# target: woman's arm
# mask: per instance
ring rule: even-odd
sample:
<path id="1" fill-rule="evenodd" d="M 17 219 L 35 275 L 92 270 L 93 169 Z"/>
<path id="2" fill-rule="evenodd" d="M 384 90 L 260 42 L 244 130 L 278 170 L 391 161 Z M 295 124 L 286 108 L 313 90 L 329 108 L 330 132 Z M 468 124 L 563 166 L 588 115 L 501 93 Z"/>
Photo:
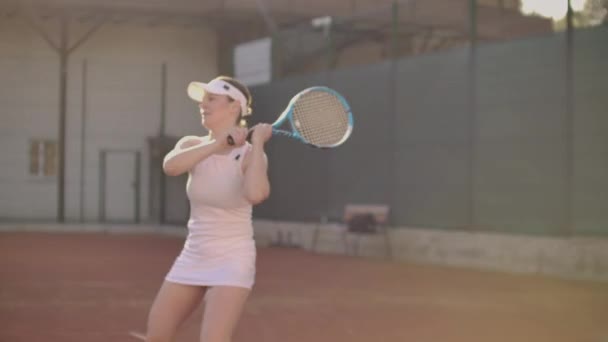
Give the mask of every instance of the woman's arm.
<path id="1" fill-rule="evenodd" d="M 217 142 L 207 143 L 199 138 L 197 137 L 190 136 L 180 139 L 173 150 L 166 155 L 163 162 L 163 169 L 166 175 L 171 176 L 177 176 L 189 171 L 199 162 L 220 150 L 221 146 Z"/>
<path id="2" fill-rule="evenodd" d="M 270 184 L 267 173 L 268 163 L 266 155 L 264 151 L 264 144 L 269 139 L 272 134 L 272 128 L 266 124 L 260 124 L 255 126 L 252 136 L 252 148 L 249 153 L 245 156 L 244 165 L 245 169 L 244 184 L 244 192 L 245 196 L 250 203 L 254 205 L 263 202 L 270 194 Z"/>

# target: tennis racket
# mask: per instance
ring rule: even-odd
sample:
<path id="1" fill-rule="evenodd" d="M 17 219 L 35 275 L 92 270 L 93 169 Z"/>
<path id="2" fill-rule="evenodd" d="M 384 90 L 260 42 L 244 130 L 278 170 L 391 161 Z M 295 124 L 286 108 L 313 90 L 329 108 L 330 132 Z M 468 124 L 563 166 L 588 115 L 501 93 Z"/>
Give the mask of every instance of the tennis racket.
<path id="1" fill-rule="evenodd" d="M 351 110 L 345 98 L 334 90 L 324 86 L 316 86 L 305 89 L 293 97 L 286 108 L 279 117 L 272 125 L 274 135 L 285 136 L 299 141 L 313 147 L 320 148 L 332 148 L 342 145 L 349 137 L 353 128 L 353 119 Z M 287 121 L 292 130 L 278 129 Z M 230 145 L 234 145 L 234 139 L 229 135 L 227 139 Z"/>

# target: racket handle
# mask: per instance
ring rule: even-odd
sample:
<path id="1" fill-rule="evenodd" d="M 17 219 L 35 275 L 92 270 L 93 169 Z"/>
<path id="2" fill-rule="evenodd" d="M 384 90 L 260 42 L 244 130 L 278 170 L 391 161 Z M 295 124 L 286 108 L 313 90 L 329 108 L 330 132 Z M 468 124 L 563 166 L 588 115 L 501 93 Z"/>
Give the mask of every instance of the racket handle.
<path id="1" fill-rule="evenodd" d="M 234 146 L 235 143 L 233 137 L 230 135 L 229 134 L 227 138 L 227 142 L 230 146 Z M 252 137 L 253 130 L 250 130 L 248 133 L 246 140 L 249 141 L 251 141 L 251 137 Z"/>

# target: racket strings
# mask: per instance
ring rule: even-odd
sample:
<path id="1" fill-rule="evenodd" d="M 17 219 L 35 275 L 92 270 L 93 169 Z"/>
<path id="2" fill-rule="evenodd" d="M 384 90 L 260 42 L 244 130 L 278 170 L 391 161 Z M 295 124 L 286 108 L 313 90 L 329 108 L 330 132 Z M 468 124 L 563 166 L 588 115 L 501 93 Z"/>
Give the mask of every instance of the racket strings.
<path id="1" fill-rule="evenodd" d="M 341 142 L 349 130 L 349 112 L 338 98 L 332 94 L 324 91 L 312 91 L 303 95 L 295 102 L 293 115 L 294 125 L 300 135 L 308 142 L 320 146 L 331 146 Z"/>

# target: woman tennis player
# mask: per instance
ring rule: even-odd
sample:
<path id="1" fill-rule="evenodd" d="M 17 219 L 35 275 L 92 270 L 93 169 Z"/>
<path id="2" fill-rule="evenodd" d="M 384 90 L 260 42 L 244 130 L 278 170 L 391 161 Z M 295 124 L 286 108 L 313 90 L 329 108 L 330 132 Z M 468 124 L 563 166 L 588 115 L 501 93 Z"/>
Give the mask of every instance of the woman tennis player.
<path id="1" fill-rule="evenodd" d="M 203 126 L 210 132 L 205 137 L 187 136 L 179 140 L 174 149 L 165 156 L 163 168 L 166 175 L 173 176 L 189 173 L 186 190 L 190 205 L 190 217 L 188 223 L 188 235 L 181 252 L 168 272 L 149 312 L 146 338 L 148 342 L 172 341 L 180 325 L 195 309 L 205 297 L 205 302 L 200 341 L 205 342 L 229 342 L 254 282 L 256 253 L 253 237 L 252 218 L 252 206 L 263 201 L 269 196 L 270 186 L 267 174 L 267 159 L 263 147 L 272 135 L 272 127 L 266 123 L 254 126 L 250 144 L 247 140 L 248 130 L 243 123 L 245 117 L 251 114 L 251 95 L 247 87 L 232 78 L 220 76 L 207 83 L 193 82 L 188 86 L 188 96 L 199 103 Z M 232 137 L 234 145 L 227 144 L 228 136 Z"/>

